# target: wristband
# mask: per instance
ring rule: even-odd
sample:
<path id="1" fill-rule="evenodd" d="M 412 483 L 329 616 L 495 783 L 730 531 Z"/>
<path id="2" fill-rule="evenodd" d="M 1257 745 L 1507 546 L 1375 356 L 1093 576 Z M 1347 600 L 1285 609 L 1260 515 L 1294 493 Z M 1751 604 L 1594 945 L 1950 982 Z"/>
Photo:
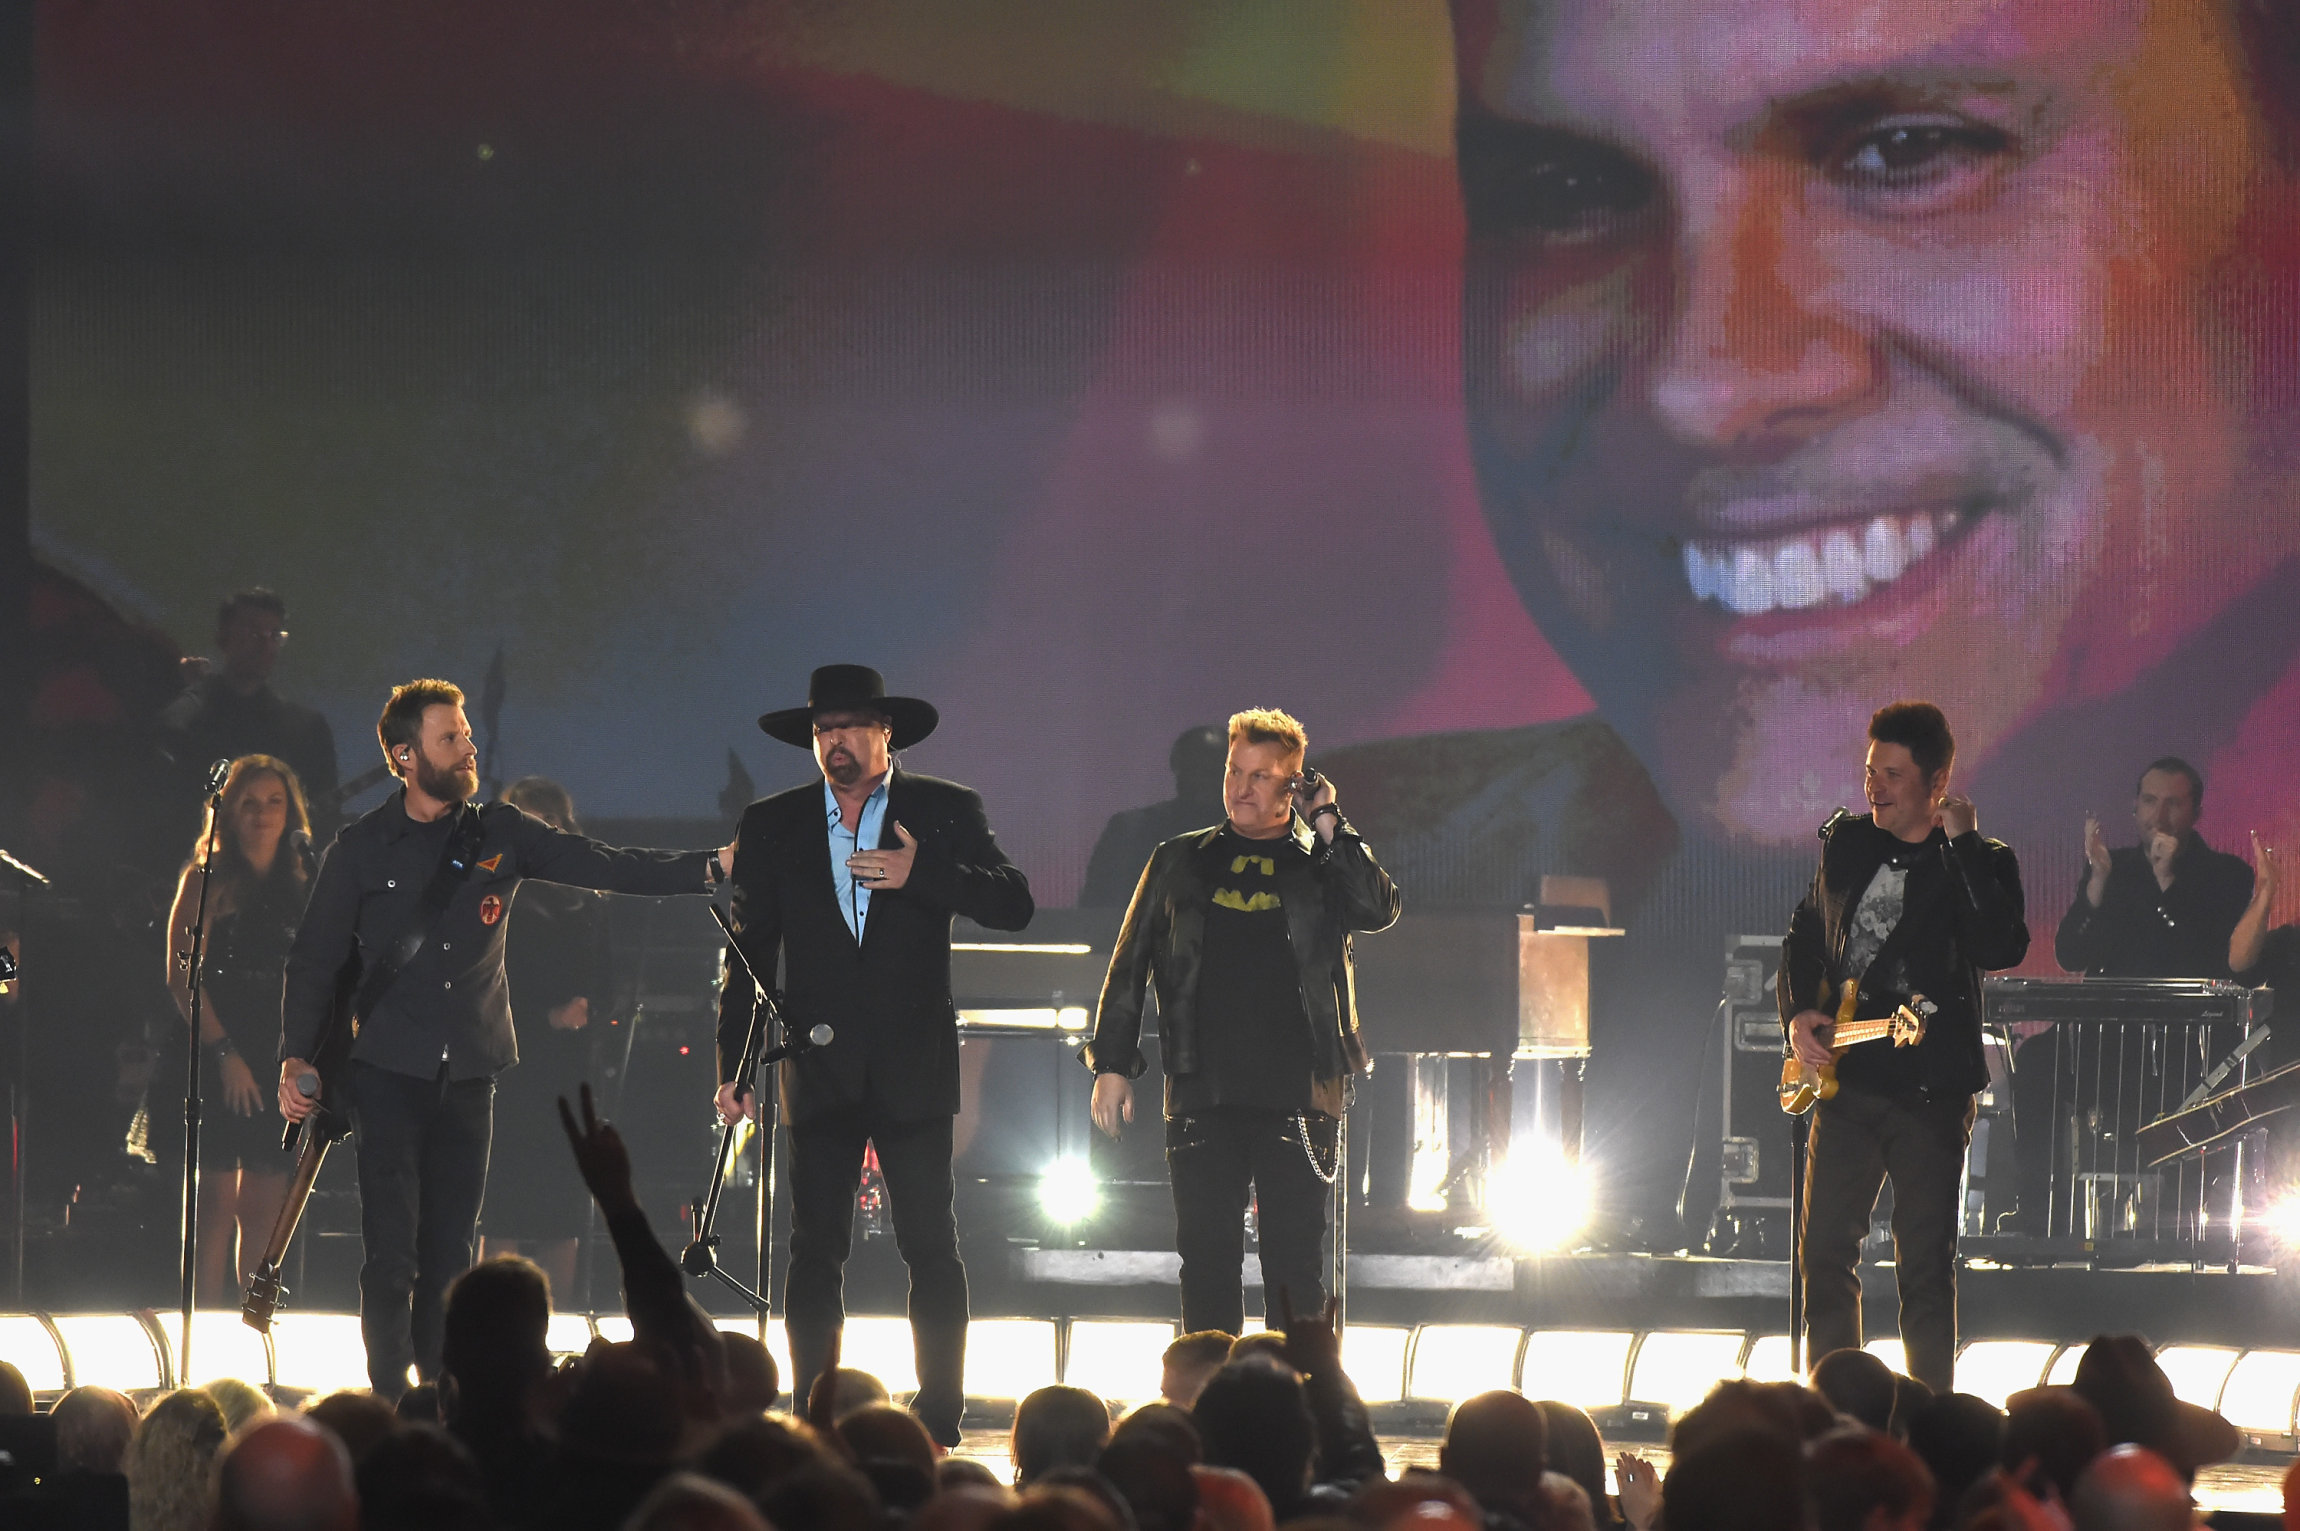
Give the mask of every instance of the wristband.
<path id="1" fill-rule="evenodd" d="M 1308 820 L 1314 827 L 1318 819 L 1327 814 L 1332 814 L 1337 821 L 1337 828 L 1341 817 L 1341 812 L 1336 803 L 1330 801 L 1314 809 L 1308 816 Z"/>

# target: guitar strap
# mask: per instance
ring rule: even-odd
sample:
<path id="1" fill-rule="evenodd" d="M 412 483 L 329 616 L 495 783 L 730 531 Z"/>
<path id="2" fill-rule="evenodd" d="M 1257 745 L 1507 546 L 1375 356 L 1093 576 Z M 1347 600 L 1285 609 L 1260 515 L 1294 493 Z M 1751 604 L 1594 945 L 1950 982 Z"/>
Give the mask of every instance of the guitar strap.
<path id="1" fill-rule="evenodd" d="M 439 861 L 401 935 L 388 945 L 364 975 L 346 1012 L 356 1037 L 357 1030 L 436 931 L 438 923 L 467 876 L 481 842 L 483 829 L 478 808 L 469 802 L 462 804 Z M 324 1037 L 317 1051 L 326 1052 L 329 1040 Z"/>

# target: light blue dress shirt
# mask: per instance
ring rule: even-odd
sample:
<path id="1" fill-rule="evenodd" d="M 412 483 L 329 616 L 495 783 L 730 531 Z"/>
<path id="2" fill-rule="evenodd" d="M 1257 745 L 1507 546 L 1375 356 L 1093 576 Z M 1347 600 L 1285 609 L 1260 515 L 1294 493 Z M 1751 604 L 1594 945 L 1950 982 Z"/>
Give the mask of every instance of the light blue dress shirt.
<path id="1" fill-rule="evenodd" d="M 857 881 L 846 862 L 860 848 L 879 849 L 887 802 L 887 778 L 882 778 L 862 808 L 855 832 L 845 829 L 838 800 L 828 780 L 823 787 L 834 889 L 841 913 L 858 945 L 863 938 L 872 894 L 868 886 Z"/>

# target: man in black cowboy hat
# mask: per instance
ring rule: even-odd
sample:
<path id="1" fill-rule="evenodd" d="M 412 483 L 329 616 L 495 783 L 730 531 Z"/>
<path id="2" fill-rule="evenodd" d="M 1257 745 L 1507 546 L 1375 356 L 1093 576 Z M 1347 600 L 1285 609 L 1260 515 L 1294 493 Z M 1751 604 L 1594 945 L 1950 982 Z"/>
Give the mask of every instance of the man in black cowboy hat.
<path id="1" fill-rule="evenodd" d="M 911 1273 L 910 1311 L 920 1389 L 912 1407 L 941 1445 L 958 1444 L 969 1299 L 953 1217 L 953 1121 L 959 1106 L 959 1051 L 950 975 L 950 931 L 954 914 L 998 930 L 1022 930 L 1035 910 L 1025 876 L 997 847 L 979 795 L 964 786 L 894 767 L 892 753 L 924 739 L 938 724 L 937 710 L 922 700 L 887 695 L 879 673 L 861 665 L 830 665 L 813 672 L 806 705 L 762 715 L 759 726 L 774 739 L 813 750 L 825 780 L 753 802 L 741 819 L 733 864 L 733 922 L 753 969 L 768 976 L 781 952 L 785 1020 L 794 1036 L 829 1022 L 836 1041 L 781 1064 L 781 1103 L 791 1133 L 792 1239 L 785 1298 L 794 1397 L 804 1400 L 843 1326 L 842 1282 L 866 1142 L 874 1146 L 888 1191 L 898 1247 Z M 738 973 L 722 991 L 718 1038 L 723 1120 L 755 1111 L 747 1089 L 734 1082 L 755 996 Z"/>

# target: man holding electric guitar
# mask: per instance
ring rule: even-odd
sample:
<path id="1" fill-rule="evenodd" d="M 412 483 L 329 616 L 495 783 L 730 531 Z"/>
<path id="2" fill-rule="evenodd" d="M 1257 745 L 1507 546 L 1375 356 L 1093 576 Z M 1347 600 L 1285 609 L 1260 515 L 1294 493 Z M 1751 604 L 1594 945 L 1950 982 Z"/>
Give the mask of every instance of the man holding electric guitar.
<path id="1" fill-rule="evenodd" d="M 1776 992 L 1793 1065 L 1784 1078 L 1783 1104 L 1798 1110 L 1794 1085 L 1808 1086 L 1816 1100 L 1807 1168 L 1801 1257 L 1811 1358 L 1862 1344 L 1859 1250 L 1881 1187 L 1890 1180 L 1901 1330 L 1909 1374 L 1941 1393 L 1951 1390 L 1957 1328 L 1955 1259 L 1961 1176 L 1978 1091 L 1988 1083 L 1981 1033 L 1981 975 L 2022 962 L 2029 943 L 2017 860 L 2009 847 L 1979 835 L 1974 804 L 1948 791 L 1956 746 L 1941 710 L 1927 702 L 1898 702 L 1872 716 L 1864 774 L 1869 816 L 1836 815 L 1825 828 L 1819 868 L 1784 941 Z"/>
<path id="2" fill-rule="evenodd" d="M 378 721 L 378 743 L 404 789 L 342 831 L 321 862 L 286 968 L 278 1100 L 282 1115 L 295 1124 L 320 1113 L 265 1261 L 248 1293 L 248 1316 L 266 1320 L 278 1296 L 278 1264 L 326 1138 L 348 1128 L 357 1137 L 364 1259 L 361 1275 L 362 1324 L 372 1386 L 393 1401 L 407 1390 L 410 1364 L 427 1380 L 439 1371 L 445 1289 L 470 1265 L 490 1149 L 494 1076 L 518 1061 L 504 967 L 504 921 L 523 878 L 638 895 L 704 894 L 729 872 L 732 851 L 619 850 L 558 829 L 506 803 L 477 804 L 476 752 L 458 688 L 436 679 L 397 686 Z"/>

